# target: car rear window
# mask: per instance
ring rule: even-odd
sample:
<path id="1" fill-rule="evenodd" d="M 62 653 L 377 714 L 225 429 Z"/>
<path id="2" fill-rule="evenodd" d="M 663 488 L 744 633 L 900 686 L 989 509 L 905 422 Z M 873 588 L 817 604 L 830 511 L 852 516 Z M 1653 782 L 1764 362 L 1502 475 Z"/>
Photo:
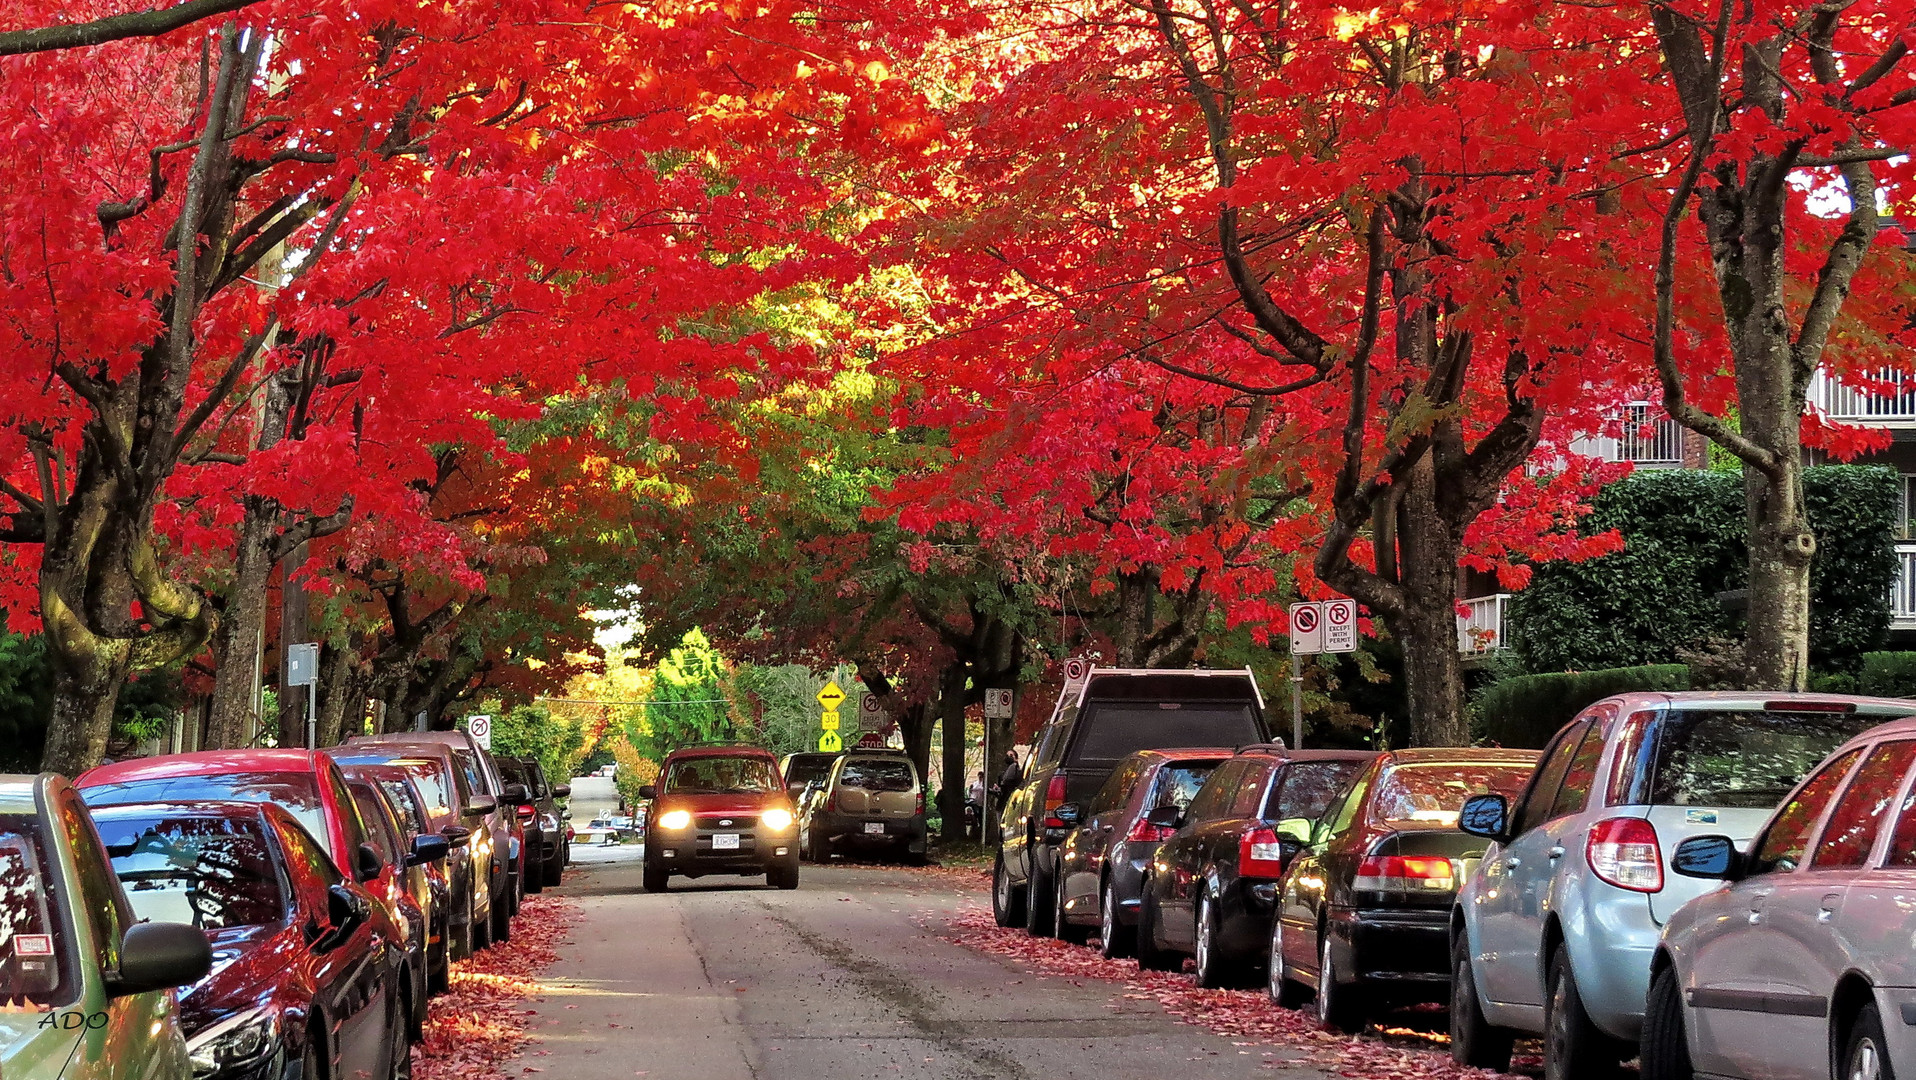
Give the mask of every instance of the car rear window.
<path id="1" fill-rule="evenodd" d="M 902 760 L 867 758 L 848 758 L 842 768 L 838 780 L 840 786 L 872 791 L 891 792 L 905 792 L 913 790 L 916 785 L 910 763 Z"/>
<path id="2" fill-rule="evenodd" d="M 1322 817 L 1363 764 L 1357 761 L 1295 762 L 1289 765 L 1279 786 L 1271 793 L 1264 817 L 1270 820 L 1304 819 L 1314 821 Z"/>
<path id="3" fill-rule="evenodd" d="M 88 806 L 108 806 L 138 803 L 183 803 L 217 801 L 276 804 L 287 810 L 321 846 L 330 849 L 329 832 L 316 780 L 313 773 L 235 773 L 219 775 L 152 777 L 83 788 L 80 793 Z"/>
<path id="4" fill-rule="evenodd" d="M 1857 712 L 1818 712 L 1670 710 L 1658 721 L 1655 764 L 1645 800 L 1640 783 L 1635 801 L 1658 805 L 1769 809 L 1778 805 L 1803 778 L 1842 743 L 1885 720 L 1886 716 Z"/>
<path id="5" fill-rule="evenodd" d="M 796 755 L 789 762 L 786 769 L 786 781 L 789 786 L 802 786 L 816 780 L 824 779 L 838 755 L 825 755 Z"/>
<path id="6" fill-rule="evenodd" d="M 1253 708 L 1246 704 L 1155 702 L 1096 702 L 1085 709 L 1075 724 L 1081 730 L 1076 744 L 1069 753 L 1077 762 L 1111 766 L 1136 750 L 1185 746 L 1238 746 L 1263 740 Z"/>
<path id="7" fill-rule="evenodd" d="M 61 883 L 49 874 L 51 866 L 38 820 L 28 815 L 0 815 L 0 998 L 41 1008 L 70 1004 L 78 999 L 79 981 L 74 964 L 74 943 L 63 920 L 56 919 L 50 900 Z M 69 900 L 68 909 L 78 915 L 77 905 Z"/>
<path id="8" fill-rule="evenodd" d="M 207 931 L 248 926 L 277 925 L 286 914 L 285 888 L 260 818 L 233 818 L 167 813 L 105 813 L 95 818 L 115 871 L 139 920 L 185 923 Z"/>
<path id="9" fill-rule="evenodd" d="M 1207 778 L 1215 771 L 1220 762 L 1214 761 L 1178 762 L 1167 764 L 1159 770 L 1152 796 L 1144 806 L 1145 810 L 1168 804 L 1175 805 L 1182 811 L 1187 809 Z"/>
<path id="10" fill-rule="evenodd" d="M 1424 826 L 1454 827 L 1465 799 L 1478 794 L 1497 793 L 1513 800 L 1523 789 L 1535 767 L 1528 763 L 1455 762 L 1399 765 L 1388 769 L 1373 792 L 1372 817 L 1392 828 Z"/>

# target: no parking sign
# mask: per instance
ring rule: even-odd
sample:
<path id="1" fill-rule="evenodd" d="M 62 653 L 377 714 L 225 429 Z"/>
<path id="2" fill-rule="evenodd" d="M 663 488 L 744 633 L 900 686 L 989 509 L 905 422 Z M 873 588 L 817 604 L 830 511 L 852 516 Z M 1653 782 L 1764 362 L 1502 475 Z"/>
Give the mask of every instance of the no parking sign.
<path id="1" fill-rule="evenodd" d="M 492 729 L 490 715 L 481 714 L 470 716 L 467 721 L 467 731 L 482 749 L 490 750 Z"/>

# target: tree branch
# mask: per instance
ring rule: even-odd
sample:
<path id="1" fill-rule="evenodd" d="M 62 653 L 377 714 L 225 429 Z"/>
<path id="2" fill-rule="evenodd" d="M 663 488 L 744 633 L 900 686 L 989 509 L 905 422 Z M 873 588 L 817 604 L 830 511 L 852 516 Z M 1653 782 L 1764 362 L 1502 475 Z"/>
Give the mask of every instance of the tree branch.
<path id="1" fill-rule="evenodd" d="M 0 56 L 25 54 L 93 46 L 127 38 L 160 36 L 204 19 L 249 7 L 260 0 L 189 0 L 173 7 L 110 16 L 86 22 L 0 32 Z"/>

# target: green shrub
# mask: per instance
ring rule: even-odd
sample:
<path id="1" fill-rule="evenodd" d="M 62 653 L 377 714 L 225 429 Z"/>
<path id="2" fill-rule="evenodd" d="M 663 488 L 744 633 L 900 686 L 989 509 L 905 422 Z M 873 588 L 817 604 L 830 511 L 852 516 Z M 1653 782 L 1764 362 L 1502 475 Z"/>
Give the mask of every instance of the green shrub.
<path id="1" fill-rule="evenodd" d="M 1679 663 L 1509 677 L 1485 687 L 1475 700 L 1480 737 L 1494 744 L 1517 748 L 1541 748 L 1550 737 L 1586 706 L 1605 697 L 1624 692 L 1650 690 L 1684 690 L 1689 688 L 1689 669 Z"/>
<path id="2" fill-rule="evenodd" d="M 1856 682 L 1856 692 L 1868 695 L 1901 698 L 1916 698 L 1916 652 L 1887 651 L 1866 653 L 1861 657 L 1861 670 Z"/>
<path id="3" fill-rule="evenodd" d="M 1747 580 L 1746 522 L 1741 474 L 1692 470 L 1644 470 L 1601 491 L 1582 527 L 1587 534 L 1615 528 L 1626 540 L 1623 551 L 1579 563 L 1559 562 L 1538 566 L 1528 587 L 1513 598 L 1509 615 L 1511 641 L 1525 668 L 1534 671 L 1580 670 L 1671 663 L 1679 650 L 1714 638 L 1740 638 L 1738 620 L 1723 609 L 1718 593 L 1743 588 Z M 1811 569 L 1811 659 L 1820 668 L 1855 671 L 1864 652 L 1880 646 L 1889 623 L 1888 594 L 1898 567 L 1893 545 L 1899 508 L 1898 475 L 1879 466 L 1819 466 L 1804 471 L 1805 504 L 1819 544 Z"/>

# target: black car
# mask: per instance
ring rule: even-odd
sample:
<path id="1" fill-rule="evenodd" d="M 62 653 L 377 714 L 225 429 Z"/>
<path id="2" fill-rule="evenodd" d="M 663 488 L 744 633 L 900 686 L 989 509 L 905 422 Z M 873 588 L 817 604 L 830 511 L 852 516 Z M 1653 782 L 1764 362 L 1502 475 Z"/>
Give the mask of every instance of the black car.
<path id="1" fill-rule="evenodd" d="M 417 856 L 390 798 L 375 780 L 348 778 L 348 789 L 365 822 L 370 841 L 392 872 L 364 884 L 392 911 L 406 935 L 407 968 L 411 983 L 407 999 L 418 1004 L 409 1010 L 410 1034 L 414 1041 L 422 1040 L 426 1001 L 431 993 L 433 938 L 432 888 L 424 866 L 429 862 L 443 860 L 451 845 L 441 836 L 428 841 L 439 854 L 438 860 Z"/>
<path id="2" fill-rule="evenodd" d="M 443 832 L 435 831 L 422 788 L 404 769 L 396 766 L 347 764 L 341 767 L 349 782 L 368 779 L 382 790 L 398 817 L 404 848 L 413 850 L 420 836 L 441 835 L 449 844 L 449 857 L 430 861 L 418 866 L 425 879 L 428 897 L 424 905 L 428 923 L 427 977 L 429 994 L 443 993 L 449 988 L 450 962 L 454 957 L 452 934 L 454 855 L 469 842 L 469 831 L 459 826 L 447 826 Z"/>
<path id="3" fill-rule="evenodd" d="M 527 892 L 540 892 L 544 886 L 560 884 L 564 867 L 569 861 L 569 844 L 566 838 L 563 811 L 555 800 L 569 796 L 570 789 L 568 784 L 549 785 L 537 759 L 496 756 L 495 760 L 506 783 L 524 786 L 527 801 L 516 804 L 515 811 L 523 829 L 529 870 L 525 883 Z"/>
<path id="4" fill-rule="evenodd" d="M 1093 670 L 1082 683 L 1061 693 L 1050 721 L 1039 731 L 1029 767 L 1018 788 L 1007 797 L 1000 821 L 1001 841 L 993 871 L 993 911 L 999 926 L 1024 925 L 1036 935 L 1052 920 L 1046 906 L 1054 897 L 1059 848 L 1074 823 L 1056 812 L 1067 804 L 1082 806 L 1098 793 L 1119 763 L 1136 750 L 1188 746 L 1239 746 L 1270 741 L 1256 680 L 1249 670 Z"/>
<path id="5" fill-rule="evenodd" d="M 95 806 L 93 816 L 134 913 L 141 920 L 188 922 L 206 933 L 215 958 L 212 972 L 179 995 L 180 1017 L 196 1077 L 202 1080 L 280 1080 L 287 1077 L 397 1077 L 409 1070 L 409 1030 L 410 986 L 403 931 L 385 904 L 337 869 L 331 857 L 290 813 L 273 803 L 205 802 Z"/>
<path id="6" fill-rule="evenodd" d="M 1196 795 L 1214 768 L 1232 755 L 1228 747 L 1147 749 L 1129 755 L 1082 811 L 1082 820 L 1071 830 L 1060 849 L 1060 868 L 1050 924 L 1040 926 L 1040 934 L 1052 933 L 1072 943 L 1084 943 L 1094 931 L 1099 933 L 1103 955 L 1113 958 L 1132 955 L 1142 882 L 1157 845 L 1176 830 L 1150 824 L 1144 817 L 1162 805 L 1182 810 Z M 1076 807 L 1061 808 L 1066 817 L 1080 816 Z"/>
<path id="7" fill-rule="evenodd" d="M 1301 1004 L 1314 989 L 1319 1020 L 1334 1028 L 1357 1031 L 1381 1008 L 1409 1003 L 1447 1001 L 1450 993 L 1449 915 L 1457 889 L 1481 857 L 1487 843 L 1456 828 L 1460 808 L 1469 796 L 1493 792 L 1513 798 L 1527 784 L 1539 755 L 1534 751 L 1462 748 L 1430 748 L 1385 752 L 1368 764 L 1315 828 L 1310 845 L 1295 858 L 1281 884 L 1270 946 L 1269 985 L 1272 998 L 1286 1007 Z"/>
<path id="8" fill-rule="evenodd" d="M 1287 751 L 1281 746 L 1246 747 L 1216 769 L 1185 810 L 1162 806 L 1146 815 L 1147 824 L 1177 831 L 1157 847 L 1144 885 L 1137 951 L 1141 967 L 1166 970 L 1180 968 L 1185 954 L 1195 957 L 1199 984 L 1208 988 L 1245 984 L 1267 964 L 1273 908 L 1279 882 L 1293 857 L 1306 845 L 1325 811 L 1376 752 L 1347 750 Z"/>

